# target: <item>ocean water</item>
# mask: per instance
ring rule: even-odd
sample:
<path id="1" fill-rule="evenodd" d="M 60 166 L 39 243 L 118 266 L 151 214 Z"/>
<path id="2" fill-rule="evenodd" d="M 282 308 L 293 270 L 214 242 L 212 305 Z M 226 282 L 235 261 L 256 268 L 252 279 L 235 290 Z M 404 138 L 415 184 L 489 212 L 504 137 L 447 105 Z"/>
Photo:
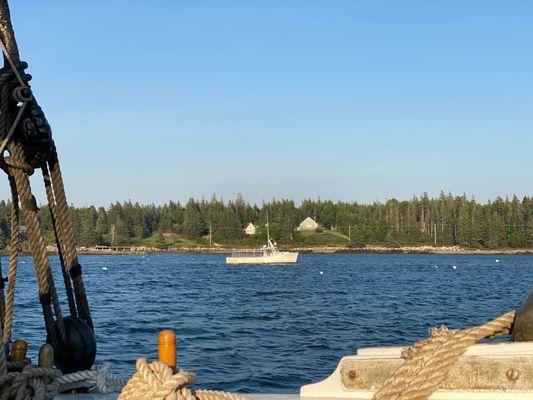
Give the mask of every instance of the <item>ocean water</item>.
<path id="1" fill-rule="evenodd" d="M 458 328 L 479 324 L 520 306 L 532 285 L 533 256 L 517 256 L 365 254 L 302 255 L 297 266 L 226 266 L 223 255 L 171 254 L 153 255 L 80 256 L 85 282 L 94 320 L 98 346 L 97 363 L 111 362 L 115 373 L 127 378 L 134 372 L 136 358 L 141 357 L 157 358 L 157 336 L 160 329 L 173 328 L 178 336 L 178 363 L 182 368 L 198 373 L 198 387 L 241 392 L 297 393 L 301 385 L 323 379 L 332 372 L 343 355 L 353 354 L 360 347 L 408 344 L 427 335 L 428 327 L 444 324 Z M 30 342 L 30 355 L 35 359 L 36 349 L 44 342 L 45 334 L 32 263 L 30 257 L 23 257 L 18 268 L 14 338 L 24 338 Z M 60 275 L 56 272 L 56 283 L 63 301 L 65 315 L 67 311 Z M 55 271 L 59 271 L 58 258 L 51 258 Z M 1 262 L 6 273 L 7 258 Z"/>

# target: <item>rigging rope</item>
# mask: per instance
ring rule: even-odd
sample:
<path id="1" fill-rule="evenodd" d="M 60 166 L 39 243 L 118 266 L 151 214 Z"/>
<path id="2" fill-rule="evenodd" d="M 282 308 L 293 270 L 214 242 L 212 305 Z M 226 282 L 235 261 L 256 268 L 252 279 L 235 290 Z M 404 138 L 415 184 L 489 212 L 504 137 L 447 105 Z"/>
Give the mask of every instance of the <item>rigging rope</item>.
<path id="1" fill-rule="evenodd" d="M 8 176 L 12 198 L 9 272 L 5 297 L 2 273 L 0 269 L 0 341 L 0 357 L 5 358 L 3 347 L 10 344 L 12 332 L 15 285 L 19 247 L 19 226 L 21 213 L 26 226 L 30 251 L 32 255 L 48 342 L 52 344 L 56 357 L 56 365 L 66 372 L 90 368 L 94 361 L 96 349 L 93 324 L 82 277 L 82 269 L 77 257 L 75 241 L 56 148 L 52 138 L 51 129 L 42 110 L 33 95 L 29 83 L 31 76 L 25 72 L 28 63 L 20 61 L 18 49 L 12 27 L 7 0 L 0 0 L 0 45 L 4 58 L 4 66 L 0 72 L 0 166 Z M 68 301 L 70 316 L 63 315 L 48 257 L 39 218 L 39 210 L 28 179 L 37 168 L 41 168 L 56 241 L 60 256 L 62 274 Z"/>
<path id="2" fill-rule="evenodd" d="M 7 293 L 5 299 L 5 313 L 3 325 L 3 343 L 7 344 L 11 341 L 14 306 L 14 298 L 17 267 L 19 240 L 19 209 L 18 194 L 14 180 L 12 176 L 9 176 L 9 180 L 12 197 L 11 212 L 11 235 L 10 244 L 9 267 L 9 271 L 7 285 Z"/>

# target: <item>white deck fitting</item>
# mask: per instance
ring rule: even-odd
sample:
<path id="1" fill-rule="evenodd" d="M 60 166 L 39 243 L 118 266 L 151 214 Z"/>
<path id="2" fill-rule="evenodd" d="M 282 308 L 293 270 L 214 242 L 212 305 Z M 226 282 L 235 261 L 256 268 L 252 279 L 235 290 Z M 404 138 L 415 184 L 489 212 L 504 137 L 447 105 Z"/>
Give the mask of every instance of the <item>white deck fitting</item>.
<path id="1" fill-rule="evenodd" d="M 533 400 L 533 342 L 525 343 L 503 343 L 474 345 L 463 355 L 449 373 L 442 387 L 447 388 L 436 391 L 429 399 L 434 400 L 509 400 L 514 399 Z M 355 356 L 343 357 L 333 374 L 321 382 L 303 386 L 300 393 L 302 400 L 349 399 L 358 400 L 369 400 L 390 373 L 402 363 L 401 354 L 403 347 L 383 347 L 360 349 Z M 506 377 L 509 369 L 518 370 L 518 378 L 512 380 Z"/>

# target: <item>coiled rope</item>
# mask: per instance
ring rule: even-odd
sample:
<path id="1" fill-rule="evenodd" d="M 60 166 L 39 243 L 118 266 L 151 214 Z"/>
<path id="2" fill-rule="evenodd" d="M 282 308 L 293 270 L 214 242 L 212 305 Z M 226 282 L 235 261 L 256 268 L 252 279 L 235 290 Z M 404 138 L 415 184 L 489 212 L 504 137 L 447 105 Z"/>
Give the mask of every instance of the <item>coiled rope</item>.
<path id="1" fill-rule="evenodd" d="M 515 317 L 515 311 L 512 311 L 482 325 L 461 330 L 451 330 L 444 326 L 430 329 L 430 338 L 416 343 L 411 347 L 404 351 L 403 355 L 406 360 L 386 381 L 383 385 L 373 396 L 372 400 L 427 400 L 434 391 L 438 389 L 450 370 L 470 346 L 483 339 L 509 334 Z"/>
<path id="2" fill-rule="evenodd" d="M 0 400 L 40 400 L 51 399 L 61 393 L 67 393 L 77 389 L 86 389 L 90 392 L 101 393 L 107 393 L 126 384 L 126 380 L 118 379 L 111 374 L 109 364 L 104 364 L 100 367 L 92 371 L 82 371 L 70 374 L 63 375 L 58 369 L 52 367 L 48 368 L 44 368 L 36 366 L 27 362 L 8 363 L 8 372 L 4 374 L 0 374 Z"/>
<path id="3" fill-rule="evenodd" d="M 144 358 L 139 358 L 136 363 L 136 372 L 128 382 L 117 399 L 120 400 L 149 400 L 147 399 L 159 400 L 245 400 L 244 397 L 231 393 L 218 391 L 198 390 L 191 390 L 186 386 L 196 383 L 196 375 L 180 369 L 174 373 L 173 369 L 163 362 L 155 361 L 150 363 Z"/>

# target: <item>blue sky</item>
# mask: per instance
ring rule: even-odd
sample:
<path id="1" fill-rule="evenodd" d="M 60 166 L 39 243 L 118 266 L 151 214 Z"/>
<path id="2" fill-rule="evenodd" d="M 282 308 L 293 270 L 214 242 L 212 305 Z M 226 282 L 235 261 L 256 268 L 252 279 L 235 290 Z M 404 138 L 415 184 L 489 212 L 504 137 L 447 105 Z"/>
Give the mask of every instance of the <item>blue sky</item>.
<path id="1" fill-rule="evenodd" d="M 69 200 L 78 205 L 90 204 L 105 205 L 118 199 L 159 203 L 215 194 L 232 199 L 238 192 L 251 201 L 285 197 L 296 199 L 313 198 L 367 202 L 394 197 L 403 199 L 425 192 L 436 195 L 442 190 L 473 195 L 482 202 L 499 195 L 533 195 L 533 54 L 530 49 L 533 42 L 533 3 L 526 1 L 261 1 L 26 1 L 10 2 L 22 59 L 29 61 L 34 91 L 49 118 L 60 154 Z"/>

